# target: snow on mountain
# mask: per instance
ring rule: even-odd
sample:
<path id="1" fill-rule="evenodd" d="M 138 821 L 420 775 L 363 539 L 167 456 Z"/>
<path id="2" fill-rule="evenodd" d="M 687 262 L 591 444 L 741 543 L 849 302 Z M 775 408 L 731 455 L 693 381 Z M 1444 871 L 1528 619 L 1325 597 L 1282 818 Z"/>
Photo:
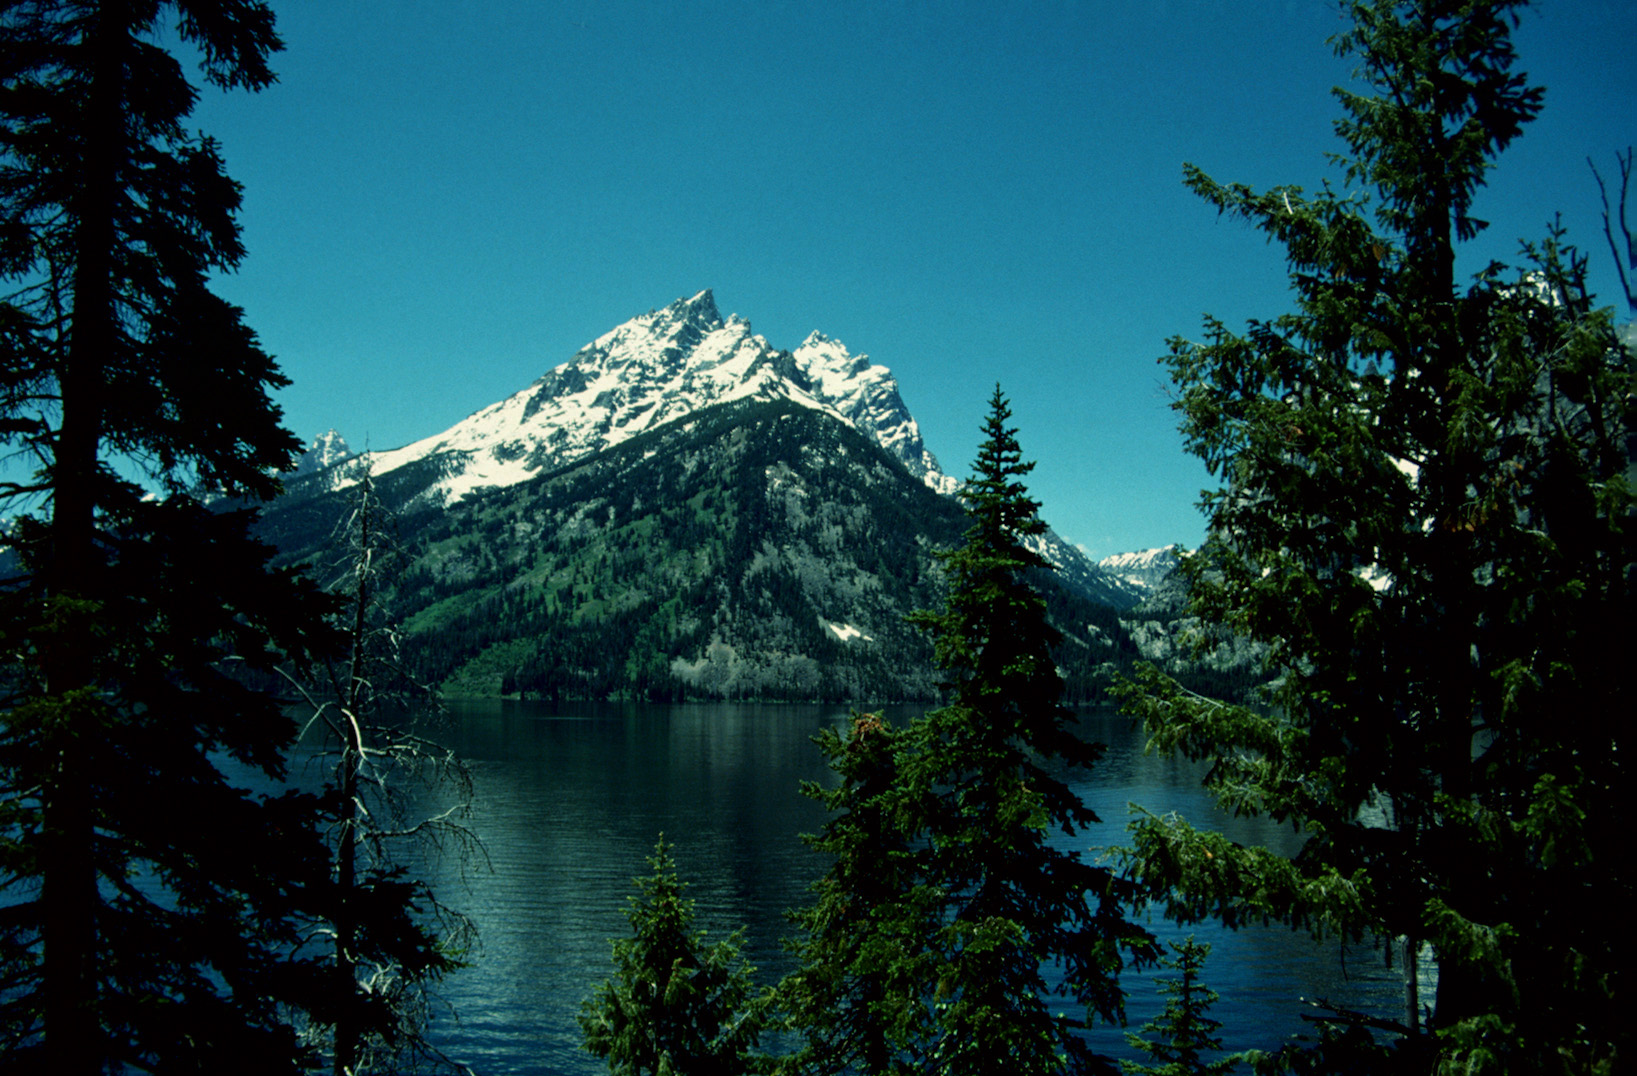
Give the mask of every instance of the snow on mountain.
<path id="1" fill-rule="evenodd" d="M 797 369 L 806 379 L 814 396 L 827 402 L 857 428 L 873 438 L 915 476 L 940 493 L 951 494 L 959 487 L 959 481 L 942 473 L 934 456 L 924 447 L 918 425 L 899 396 L 896 380 L 887 368 L 870 363 L 867 355 L 850 356 L 844 344 L 815 331 L 791 354 Z"/>
<path id="2" fill-rule="evenodd" d="M 957 487 L 926 449 L 889 370 L 848 352 L 843 344 L 815 332 L 794 352 L 775 350 L 739 315 L 722 319 L 709 289 L 628 321 L 599 337 L 524 390 L 479 411 L 445 431 L 399 449 L 369 454 L 377 476 L 420 461 L 436 459 L 443 475 L 429 492 L 449 503 L 481 489 L 509 486 L 571 463 L 708 406 L 744 398 L 785 399 L 837 416 L 877 441 L 927 485 L 947 494 Z"/>
<path id="3" fill-rule="evenodd" d="M 1169 576 L 1177 562 L 1172 547 L 1161 547 L 1141 551 L 1118 554 L 1104 558 L 1097 562 L 1097 567 L 1139 591 L 1147 593 Z"/>
<path id="4" fill-rule="evenodd" d="M 337 430 L 332 429 L 314 439 L 299 458 L 293 472 L 297 476 L 324 470 L 355 456 Z"/>

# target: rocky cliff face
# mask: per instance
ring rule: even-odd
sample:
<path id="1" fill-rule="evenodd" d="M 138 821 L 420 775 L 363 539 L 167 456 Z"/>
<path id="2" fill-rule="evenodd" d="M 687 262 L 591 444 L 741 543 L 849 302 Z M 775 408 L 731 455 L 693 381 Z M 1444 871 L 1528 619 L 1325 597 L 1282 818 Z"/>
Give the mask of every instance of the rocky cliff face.
<path id="1" fill-rule="evenodd" d="M 1130 587 L 1145 598 L 1170 578 L 1178 560 L 1172 547 L 1162 547 L 1135 552 L 1123 553 L 1104 558 L 1097 562 L 1097 567 L 1105 573 Z"/>
<path id="2" fill-rule="evenodd" d="M 1261 667 L 1268 649 L 1190 614 L 1186 580 L 1175 570 L 1176 558 L 1169 550 L 1152 550 L 1106 558 L 1099 563 L 1107 569 L 1146 582 L 1142 601 L 1121 613 L 1120 624 L 1139 656 L 1196 692 L 1235 702 L 1255 701 L 1255 690 L 1266 681 Z"/>

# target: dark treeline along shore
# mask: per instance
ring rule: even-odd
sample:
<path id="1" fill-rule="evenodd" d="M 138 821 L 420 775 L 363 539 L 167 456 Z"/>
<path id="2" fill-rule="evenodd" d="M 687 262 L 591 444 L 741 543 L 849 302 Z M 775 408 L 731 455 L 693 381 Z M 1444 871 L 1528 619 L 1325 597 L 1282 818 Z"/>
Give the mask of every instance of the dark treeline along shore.
<path id="1" fill-rule="evenodd" d="M 584 983 L 580 1046 L 619 1073 L 1615 1073 L 1630 1065 L 1627 938 L 1598 911 L 1632 905 L 1621 717 L 1633 709 L 1625 658 L 1634 580 L 1634 349 L 1587 288 L 1587 258 L 1551 225 L 1509 264 L 1457 271 L 1457 254 L 1485 229 L 1474 196 L 1544 104 L 1513 49 L 1522 0 L 1352 0 L 1332 47 L 1358 64 L 1354 90 L 1338 90 L 1336 186 L 1258 190 L 1185 168 L 1188 189 L 1284 253 L 1291 307 L 1240 329 L 1215 319 L 1169 341 L 1166 362 L 1185 446 L 1207 466 L 1206 539 L 1147 597 L 1094 568 L 1042 522 L 1007 396 L 995 385 L 967 479 L 946 484 L 911 429 L 885 381 L 853 412 L 817 399 L 816 352 L 760 352 L 744 372 L 765 392 L 706 400 L 630 438 L 569 459 L 550 445 L 489 447 L 485 464 L 531 466 L 526 482 L 481 481 L 464 449 L 377 471 L 373 454 L 303 475 L 271 393 L 287 382 L 239 310 L 211 287 L 241 262 L 240 195 L 215 142 L 185 125 L 198 95 L 180 55 L 217 91 L 263 90 L 283 42 L 260 0 L 19 0 L 0 11 L 0 430 L 6 449 L 0 615 L 0 1068 L 16 1073 L 464 1071 L 434 1028 L 440 987 L 484 955 L 446 880 L 451 861 L 483 876 L 471 768 L 436 735 L 437 697 L 827 700 L 853 709 L 817 735 L 812 870 L 776 982 L 758 977 L 738 936 L 701 936 L 673 841 L 657 836 L 603 980 Z M 1279 925 L 1383 955 L 1402 968 L 1402 1003 L 1387 1011 L 1321 1007 L 1305 1037 L 1224 1051 L 1208 945 L 1154 933 Z M 1223 810 L 1290 833 L 1276 848 L 1175 813 L 1139 812 L 1118 848 L 1087 851 L 1103 745 L 1082 736 L 1071 707 L 1112 696 L 1153 751 L 1184 761 Z M 721 323 L 705 292 L 644 318 L 674 365 Z M 1629 150 L 1603 192 L 1607 240 L 1634 313 Z M 1100 1032 L 1121 1027 L 1138 974 L 1164 994 L 1115 1060 Z M 531 388 L 530 411 L 584 387 L 563 371 Z"/>

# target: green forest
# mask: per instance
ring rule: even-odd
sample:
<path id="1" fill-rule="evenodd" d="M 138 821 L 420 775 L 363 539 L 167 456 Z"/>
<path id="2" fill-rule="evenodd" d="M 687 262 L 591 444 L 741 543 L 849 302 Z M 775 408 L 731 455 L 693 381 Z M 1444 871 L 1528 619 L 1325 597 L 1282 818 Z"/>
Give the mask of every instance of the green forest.
<path id="1" fill-rule="evenodd" d="M 186 126 L 200 93 L 264 91 L 282 46 L 271 6 L 258 0 L 15 0 L 0 4 L 0 429 L 5 441 L 0 596 L 0 1070 L 44 1074 L 472 1071 L 429 1033 L 439 984 L 481 959 L 470 921 L 416 869 L 428 849 L 481 861 L 467 766 L 399 713 L 435 704 L 435 683 L 506 695 L 674 698 L 788 696 L 850 703 L 850 720 L 816 738 L 831 779 L 801 788 L 826 814 L 808 842 L 826 865 L 789 919 L 790 973 L 762 981 L 733 935 L 711 942 L 699 927 L 673 845 L 659 837 L 603 981 L 585 983 L 582 1048 L 617 1074 L 1620 1073 L 1632 1060 L 1619 983 L 1630 963 L 1620 912 L 1634 906 L 1621 733 L 1635 707 L 1625 664 L 1637 563 L 1637 352 L 1587 286 L 1589 256 L 1552 225 L 1507 263 L 1458 271 L 1456 253 L 1485 229 L 1473 200 L 1545 105 L 1513 47 L 1522 0 L 1352 0 L 1331 47 L 1358 66 L 1330 147 L 1345 183 L 1258 189 L 1187 167 L 1184 184 L 1225 219 L 1263 235 L 1289 278 L 1290 308 L 1247 323 L 1177 327 L 1162 359 L 1182 440 L 1209 472 L 1203 546 L 1179 552 L 1178 578 L 1203 651 L 1239 639 L 1254 670 L 1185 677 L 1139 661 L 1115 611 L 1057 588 L 1036 542 L 1046 531 L 1009 399 L 996 384 L 958 500 L 870 480 L 897 463 L 780 405 L 751 403 L 442 517 L 410 558 L 396 543 L 394 491 L 364 470 L 349 491 L 266 525 L 300 448 L 274 399 L 288 379 L 212 279 L 244 260 L 239 188 L 213 139 Z M 1303 1041 L 1224 1051 L 1207 944 L 1161 944 L 1154 918 L 1183 926 L 1269 924 L 1394 952 L 1407 973 L 1397 1014 L 1326 1010 Z M 1096 859 L 1061 842 L 1101 821 L 1069 787 L 1097 770 L 1105 749 L 1076 735 L 1074 708 L 1107 692 L 1155 751 L 1200 764 L 1207 791 L 1231 814 L 1270 819 L 1304 838 L 1289 858 L 1170 815 L 1140 814 L 1110 855 Z M 886 659 L 846 649 L 796 606 L 822 542 L 912 516 L 943 538 L 929 549 L 853 546 L 848 597 L 896 640 Z M 851 499 L 804 511 L 785 545 L 759 544 L 764 479 L 827 437 L 814 468 L 846 466 Z M 762 581 L 741 619 L 792 655 L 779 668 L 736 664 L 706 615 L 722 564 Z M 1164 1011 L 1126 1033 L 1135 1060 L 1098 1053 L 1085 1030 L 1125 1026 L 1130 973 L 1158 968 Z M 1626 151 L 1604 196 L 1606 235 L 1624 283 L 1637 268 Z M 668 507 L 643 521 L 604 497 L 599 467 L 621 469 Z M 913 720 L 885 720 L 870 690 L 890 679 L 927 703 Z M 284 784 L 299 736 L 323 743 L 316 787 Z M 445 789 L 458 806 L 426 818 L 401 790 L 414 781 Z M 531 573 L 475 602 L 467 585 L 505 563 Z M 682 472 L 647 461 L 662 437 L 681 443 Z M 684 448 L 738 439 L 748 464 Z M 254 792 L 233 775 L 249 772 L 284 791 Z"/>
<path id="2" fill-rule="evenodd" d="M 423 467 L 400 467 L 375 484 L 404 556 L 386 597 L 403 629 L 404 659 L 446 696 L 675 701 L 720 698 L 879 704 L 938 698 L 930 647 L 906 616 L 937 601 L 944 579 L 934 551 L 958 543 L 964 525 L 958 503 L 927 488 L 857 431 L 788 401 L 745 400 L 716 406 L 511 489 L 432 510 L 416 503 Z M 1049 602 L 1053 621 L 1076 632 L 1053 650 L 1074 703 L 1103 701 L 1115 670 L 1128 668 L 1136 652 L 1108 595 L 1066 585 L 1044 568 L 1033 579 Z M 335 529 L 354 509 L 352 489 L 323 490 L 328 474 L 303 478 L 262 520 L 257 533 L 279 547 L 281 563 L 327 563 Z M 872 645 L 852 646 L 818 611 L 858 626 Z"/>

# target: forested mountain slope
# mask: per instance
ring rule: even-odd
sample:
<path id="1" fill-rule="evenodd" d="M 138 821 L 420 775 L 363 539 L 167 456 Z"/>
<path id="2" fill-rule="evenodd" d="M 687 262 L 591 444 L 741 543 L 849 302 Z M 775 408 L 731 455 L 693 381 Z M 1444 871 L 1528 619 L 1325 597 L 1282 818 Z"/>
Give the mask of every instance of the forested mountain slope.
<path id="1" fill-rule="evenodd" d="M 965 522 L 958 502 L 935 491 L 880 445 L 832 414 L 784 399 L 745 398 L 709 407 L 532 480 L 437 505 L 420 496 L 447 464 L 434 457 L 381 474 L 376 489 L 396 509 L 405 564 L 392 598 L 406 629 L 406 651 L 418 672 L 456 694 L 574 697 L 827 699 L 872 703 L 933 697 L 938 689 L 927 643 L 903 618 L 940 601 L 942 580 L 931 551 L 957 544 Z M 1077 698 L 1097 699 L 1107 672 L 1134 652 L 1114 606 L 1129 605 L 1128 592 L 1083 569 L 1072 576 L 1040 580 L 1066 639 L 1060 659 Z M 351 503 L 349 487 L 317 477 L 293 481 L 286 497 L 266 514 L 264 533 L 290 558 L 322 565 L 329 532 Z"/>

